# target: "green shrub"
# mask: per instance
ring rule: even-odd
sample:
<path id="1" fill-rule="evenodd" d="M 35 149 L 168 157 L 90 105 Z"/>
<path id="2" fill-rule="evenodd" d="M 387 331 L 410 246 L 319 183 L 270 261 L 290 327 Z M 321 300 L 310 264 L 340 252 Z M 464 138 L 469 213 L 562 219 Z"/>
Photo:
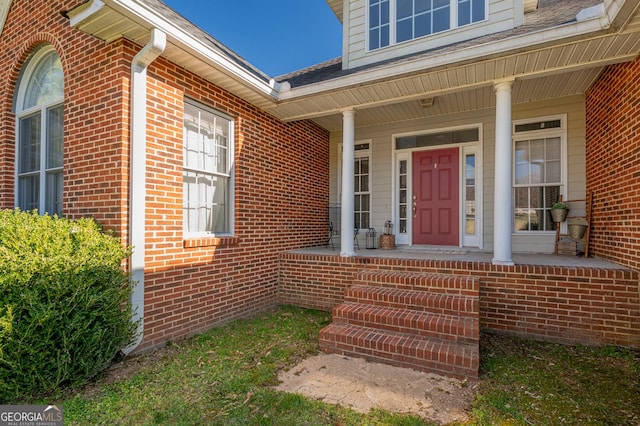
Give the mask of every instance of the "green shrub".
<path id="1" fill-rule="evenodd" d="M 129 254 L 114 237 L 101 232 L 100 226 L 88 218 L 74 221 L 15 210 L 0 211 L 0 404 L 29 399 L 61 387 L 81 384 L 108 366 L 120 350 L 134 340 L 136 325 L 131 322 L 132 314 L 129 299 L 131 288 L 129 277 L 120 264 Z"/>

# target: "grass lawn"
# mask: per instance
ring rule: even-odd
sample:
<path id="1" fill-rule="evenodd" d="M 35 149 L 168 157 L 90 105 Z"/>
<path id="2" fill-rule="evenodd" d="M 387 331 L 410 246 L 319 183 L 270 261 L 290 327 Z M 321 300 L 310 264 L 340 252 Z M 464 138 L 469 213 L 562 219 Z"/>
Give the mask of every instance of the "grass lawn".
<path id="1" fill-rule="evenodd" d="M 301 359 L 317 352 L 318 330 L 329 322 L 328 313 L 286 307 L 251 319 L 237 321 L 184 341 L 171 344 L 168 348 L 118 364 L 89 386 L 52 397 L 56 403 L 64 405 L 65 425 L 165 425 L 428 425 L 419 418 L 376 411 L 363 415 L 347 409 L 272 390 L 278 370 L 295 364 Z M 600 348 L 568 347 L 499 336 L 486 335 L 482 337 L 481 384 L 468 424 L 495 425 L 609 424 L 613 425 L 640 424 L 640 353 L 616 348 Z"/>

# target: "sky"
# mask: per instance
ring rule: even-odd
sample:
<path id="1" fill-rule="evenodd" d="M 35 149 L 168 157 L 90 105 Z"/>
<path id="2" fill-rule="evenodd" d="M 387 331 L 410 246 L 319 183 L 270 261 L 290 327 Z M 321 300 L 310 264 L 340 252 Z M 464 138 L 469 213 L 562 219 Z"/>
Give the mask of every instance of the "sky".
<path id="1" fill-rule="evenodd" d="M 325 0 L 162 0 L 169 6 L 208 33 L 261 71 L 272 77 L 299 70 L 340 56 L 342 44 L 342 26 Z"/>

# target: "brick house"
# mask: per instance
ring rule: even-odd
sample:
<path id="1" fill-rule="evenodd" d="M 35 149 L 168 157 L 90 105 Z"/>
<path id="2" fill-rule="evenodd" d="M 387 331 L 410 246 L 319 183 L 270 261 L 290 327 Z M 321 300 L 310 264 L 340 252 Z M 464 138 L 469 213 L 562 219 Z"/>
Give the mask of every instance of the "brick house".
<path id="1" fill-rule="evenodd" d="M 335 322 L 320 334 L 323 349 L 463 376 L 477 376 L 479 329 L 484 329 L 570 343 L 617 344 L 640 348 L 640 194 L 636 184 L 639 173 L 640 17 L 637 1 L 623 0 L 455 0 L 436 2 L 389 0 L 326 0 L 343 25 L 343 57 L 272 79 L 157 0 L 0 0 L 0 79 L 5 89 L 0 96 L 0 208 L 34 209 L 71 217 L 92 216 L 117 232 L 135 251 L 128 265 L 137 283 L 133 301 L 144 321 L 138 351 L 283 303 L 334 311 Z M 549 211 L 560 195 L 571 202 L 572 216 L 590 216 L 588 237 L 574 246 L 589 249 L 592 259 L 552 256 L 558 236 Z M 364 250 L 374 232 L 380 234 L 389 222 L 398 251 Z M 339 206 L 331 218 L 337 250 L 326 247 L 328 206 Z"/>

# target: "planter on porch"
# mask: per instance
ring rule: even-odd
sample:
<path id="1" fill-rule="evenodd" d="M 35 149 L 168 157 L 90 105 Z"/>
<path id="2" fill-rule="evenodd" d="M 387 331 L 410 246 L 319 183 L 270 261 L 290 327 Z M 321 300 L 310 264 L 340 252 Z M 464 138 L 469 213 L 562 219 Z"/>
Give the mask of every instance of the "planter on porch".
<path id="1" fill-rule="evenodd" d="M 380 236 L 380 244 L 379 244 L 381 249 L 387 249 L 385 250 L 395 249 L 395 235 L 389 234 L 384 234 Z"/>
<path id="2" fill-rule="evenodd" d="M 553 205 L 551 210 L 551 214 L 552 218 L 555 223 L 563 222 L 566 220 L 569 210 L 569 209 L 566 203 L 558 202 Z"/>

